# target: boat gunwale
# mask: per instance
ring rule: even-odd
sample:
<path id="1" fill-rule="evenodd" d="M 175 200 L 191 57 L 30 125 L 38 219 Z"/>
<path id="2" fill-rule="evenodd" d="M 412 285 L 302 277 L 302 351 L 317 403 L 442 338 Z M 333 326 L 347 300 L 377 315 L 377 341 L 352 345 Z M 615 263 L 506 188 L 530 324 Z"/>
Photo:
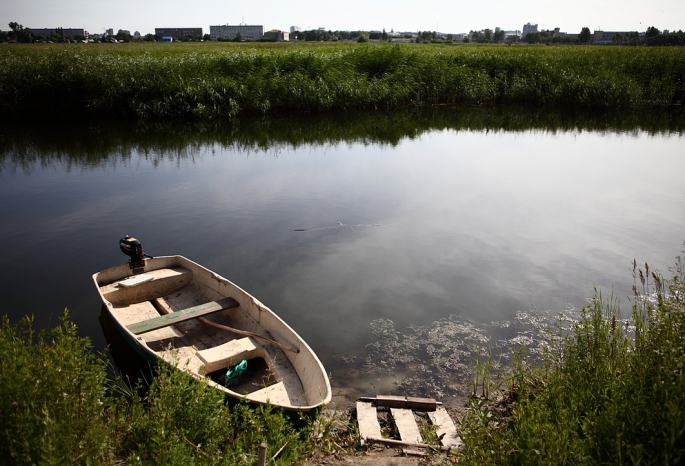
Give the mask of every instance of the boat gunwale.
<path id="1" fill-rule="evenodd" d="M 199 374 L 184 369 L 177 364 L 176 368 L 220 390 L 232 398 L 243 399 L 250 403 L 261 404 L 267 404 L 292 411 L 307 412 L 317 409 L 331 401 L 332 397 L 332 391 L 328 377 L 321 361 L 304 339 L 296 332 L 279 316 L 255 297 L 234 283 L 217 273 L 183 256 L 175 255 L 171 256 L 159 256 L 145 260 L 144 272 L 177 266 L 185 267 L 191 270 L 195 267 L 207 273 L 213 278 L 220 282 L 224 282 L 234 288 L 246 298 L 250 300 L 258 307 L 259 311 L 268 313 L 270 317 L 274 319 L 295 339 L 302 355 L 308 355 L 320 373 L 325 384 L 326 393 L 319 402 L 311 405 L 290 405 L 254 400 L 231 390 Z M 106 299 L 102 292 L 102 287 L 109 285 L 134 274 L 127 262 L 95 273 L 92 276 L 98 292 L 118 330 L 126 336 L 125 340 L 134 342 L 136 346 L 152 357 L 158 362 L 170 363 L 157 352 L 147 346 L 141 336 L 134 334 L 124 326 L 112 312 L 113 303 Z M 99 278 L 105 273 L 115 273 L 115 271 L 122 273 L 116 279 L 100 283 Z M 302 384 L 301 373 L 293 366 Z M 236 296 L 231 296 L 240 303 L 241 299 Z M 285 357 L 292 362 L 288 354 L 284 353 Z M 173 261 L 174 265 L 169 265 L 167 261 Z M 267 327 L 262 326 L 265 330 L 269 331 Z M 307 390 L 302 386 L 306 395 Z M 186 267 L 187 263 L 191 267 Z"/>

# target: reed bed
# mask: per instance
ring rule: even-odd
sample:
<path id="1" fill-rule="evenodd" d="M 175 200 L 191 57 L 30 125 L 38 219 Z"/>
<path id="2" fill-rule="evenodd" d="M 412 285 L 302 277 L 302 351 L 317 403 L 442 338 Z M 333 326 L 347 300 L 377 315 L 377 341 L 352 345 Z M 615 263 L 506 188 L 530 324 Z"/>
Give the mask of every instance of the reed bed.
<path id="1" fill-rule="evenodd" d="M 685 48 L 608 47 L 452 46 L 410 44 L 347 44 L 315 46 L 304 44 L 210 44 L 25 45 L 3 47 L 0 51 L 0 113 L 6 119 L 73 117 L 188 119 L 228 119 L 247 114 L 339 112 L 443 104 L 528 104 L 538 106 L 597 108 L 672 106 L 681 104 L 685 95 Z"/>
<path id="2" fill-rule="evenodd" d="M 466 447 L 460 464 L 553 464 L 557 465 L 608 464 L 682 464 L 685 459 L 685 334 L 685 261 L 678 256 L 672 281 L 668 284 L 659 273 L 633 264 L 635 281 L 632 313 L 628 319 L 621 319 L 618 299 L 605 299 L 597 292 L 578 320 L 565 330 L 560 326 L 551 334 L 549 351 L 541 364 L 531 364 L 522 352 L 510 376 L 504 379 L 502 396 L 492 396 L 490 401 L 480 398 L 472 398 L 472 408 L 462 424 L 462 434 Z"/>

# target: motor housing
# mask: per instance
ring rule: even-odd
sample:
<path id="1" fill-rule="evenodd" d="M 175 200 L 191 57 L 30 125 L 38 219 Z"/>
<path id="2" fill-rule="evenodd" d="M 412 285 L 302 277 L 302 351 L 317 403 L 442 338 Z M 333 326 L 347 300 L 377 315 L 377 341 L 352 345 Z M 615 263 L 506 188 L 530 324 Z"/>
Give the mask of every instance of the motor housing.
<path id="1" fill-rule="evenodd" d="M 132 269 L 144 267 L 144 259 L 146 256 L 143 251 L 141 243 L 136 239 L 127 235 L 119 241 L 120 249 L 123 253 L 130 257 L 130 265 Z"/>

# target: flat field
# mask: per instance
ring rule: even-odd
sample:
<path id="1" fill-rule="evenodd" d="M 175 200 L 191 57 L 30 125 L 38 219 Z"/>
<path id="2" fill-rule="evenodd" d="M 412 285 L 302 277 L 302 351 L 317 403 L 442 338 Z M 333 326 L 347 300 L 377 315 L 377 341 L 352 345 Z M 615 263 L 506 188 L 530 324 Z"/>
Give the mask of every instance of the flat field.
<path id="1" fill-rule="evenodd" d="M 679 106 L 685 99 L 685 47 L 534 46 L 320 43 L 206 43 L 56 44 L 0 45 L 0 119 L 100 116 L 106 118 L 231 118 L 244 114 L 305 112 L 312 113 L 366 109 L 383 109 L 422 105 L 495 105 L 522 104 L 540 106 L 597 108 Z"/>

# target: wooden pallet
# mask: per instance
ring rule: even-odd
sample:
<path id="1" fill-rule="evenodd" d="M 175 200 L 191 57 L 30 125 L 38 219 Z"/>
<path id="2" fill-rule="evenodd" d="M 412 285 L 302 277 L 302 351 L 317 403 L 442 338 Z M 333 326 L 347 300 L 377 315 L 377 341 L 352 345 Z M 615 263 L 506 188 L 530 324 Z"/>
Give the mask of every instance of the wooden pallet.
<path id="1" fill-rule="evenodd" d="M 372 402 L 364 401 L 357 401 L 357 418 L 359 426 L 359 432 L 362 445 L 368 441 L 372 441 L 401 446 L 408 453 L 413 453 L 412 449 L 437 448 L 432 445 L 425 444 L 422 438 L 412 410 L 401 408 L 391 408 L 391 413 L 400 436 L 401 440 L 386 439 L 382 437 L 376 406 Z M 446 410 L 441 406 L 436 406 L 436 410 L 428 413 L 432 423 L 436 428 L 436 433 L 440 439 L 443 451 L 449 451 L 459 448 L 462 443 L 454 424 Z"/>

